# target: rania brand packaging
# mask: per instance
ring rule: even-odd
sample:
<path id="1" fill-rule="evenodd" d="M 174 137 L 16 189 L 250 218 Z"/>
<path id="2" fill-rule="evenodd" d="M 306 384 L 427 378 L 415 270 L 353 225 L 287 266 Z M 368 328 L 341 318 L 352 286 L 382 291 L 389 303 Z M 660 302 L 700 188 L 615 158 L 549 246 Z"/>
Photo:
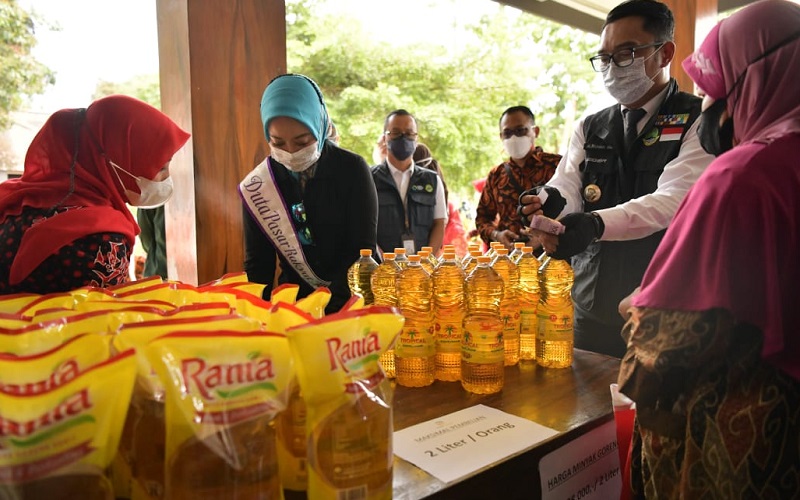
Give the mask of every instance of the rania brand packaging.
<path id="1" fill-rule="evenodd" d="M 275 432 L 271 421 L 286 408 L 290 384 L 294 375 L 292 360 L 285 335 L 268 332 L 220 332 L 180 332 L 160 337 L 149 344 L 145 352 L 166 386 L 166 486 L 164 497 L 172 499 L 263 498 L 282 498 L 282 490 L 279 476 Z"/>

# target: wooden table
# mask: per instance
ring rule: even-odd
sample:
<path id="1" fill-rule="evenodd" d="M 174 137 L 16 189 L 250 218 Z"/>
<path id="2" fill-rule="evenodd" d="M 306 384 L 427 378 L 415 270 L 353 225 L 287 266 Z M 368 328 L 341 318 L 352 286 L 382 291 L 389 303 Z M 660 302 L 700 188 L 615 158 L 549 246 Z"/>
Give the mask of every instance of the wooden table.
<path id="1" fill-rule="evenodd" d="M 559 434 L 516 455 L 495 463 L 472 476 L 454 483 L 446 484 L 410 463 L 395 456 L 393 490 L 393 498 L 414 500 L 422 498 L 485 499 L 536 498 L 540 496 L 540 480 L 537 466 L 541 457 L 594 428 L 613 419 L 609 386 L 616 381 L 620 360 L 612 357 L 576 349 L 572 368 L 566 369 L 545 369 L 531 362 L 524 362 L 517 366 L 506 368 L 504 388 L 500 393 L 489 395 L 475 395 L 464 391 L 459 382 L 437 382 L 425 388 L 395 387 L 394 402 L 394 429 L 398 430 L 479 404 L 489 406 L 557 430 Z"/>

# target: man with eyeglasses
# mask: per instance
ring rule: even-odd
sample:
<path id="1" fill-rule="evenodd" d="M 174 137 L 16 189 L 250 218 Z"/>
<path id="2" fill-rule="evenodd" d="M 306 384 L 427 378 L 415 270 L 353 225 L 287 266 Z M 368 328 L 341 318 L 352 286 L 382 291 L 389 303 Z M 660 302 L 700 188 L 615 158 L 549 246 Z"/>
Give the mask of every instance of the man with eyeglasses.
<path id="1" fill-rule="evenodd" d="M 520 198 L 520 212 L 525 216 L 540 214 L 559 219 L 566 229 L 560 237 L 533 230 L 534 237 L 553 258 L 571 259 L 575 277 L 573 286 L 575 347 L 620 357 L 627 351 L 620 334 L 624 321 L 618 310 L 621 300 L 634 291 L 678 206 L 689 189 L 713 158 L 701 148 L 697 134 L 700 98 L 678 90 L 676 80 L 669 78 L 668 67 L 675 54 L 673 15 L 666 5 L 655 0 L 629 0 L 618 5 L 608 14 L 601 35 L 601 49 L 590 60 L 594 69 L 601 73 L 607 90 L 618 103 L 578 122 L 570 141 L 567 153 L 559 165 L 556 173 L 543 189 L 529 192 Z"/>
<path id="2" fill-rule="evenodd" d="M 552 177 L 561 158 L 560 155 L 543 152 L 542 148 L 535 145 L 535 140 L 539 133 L 532 110 L 525 106 L 514 106 L 505 110 L 499 119 L 500 137 L 509 159 L 494 167 L 489 173 L 476 212 L 475 222 L 478 233 L 487 245 L 494 241 L 500 242 L 511 251 L 515 241 L 528 241 L 528 236 L 521 232 L 522 225 L 521 218 L 517 211 L 518 198 L 523 192 L 537 186 L 541 186 Z"/>
<path id="3" fill-rule="evenodd" d="M 431 246 L 437 253 L 442 244 L 447 216 L 447 209 L 443 184 L 436 173 L 428 169 L 415 165 L 412 157 L 417 145 L 417 124 L 414 116 L 403 108 L 388 113 L 384 123 L 384 132 L 387 154 L 386 159 L 381 163 L 372 167 L 372 173 L 378 196 L 379 205 L 377 235 L 377 242 L 381 252 L 391 252 L 395 248 L 404 247 L 409 254 L 416 253 L 423 246 Z"/>

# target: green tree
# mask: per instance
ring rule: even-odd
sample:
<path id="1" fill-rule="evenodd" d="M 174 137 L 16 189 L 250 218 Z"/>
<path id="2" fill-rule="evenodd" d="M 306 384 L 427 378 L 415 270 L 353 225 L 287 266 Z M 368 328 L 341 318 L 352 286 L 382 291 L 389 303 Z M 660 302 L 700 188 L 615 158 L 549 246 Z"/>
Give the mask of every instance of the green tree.
<path id="1" fill-rule="evenodd" d="M 287 3 L 288 71 L 306 74 L 321 85 L 332 118 L 337 125 L 343 146 L 360 154 L 370 161 L 376 138 L 381 133 L 385 115 L 395 108 L 405 108 L 417 117 L 421 141 L 428 145 L 443 167 L 450 192 L 472 196 L 471 181 L 485 176 L 489 169 L 503 160 L 504 154 L 498 136 L 498 120 L 503 110 L 512 105 L 527 104 L 534 110 L 541 133 L 538 143 L 547 151 L 560 151 L 573 126 L 576 113 L 586 107 L 597 88 L 593 83 L 596 77 L 585 58 L 596 49 L 598 37 L 499 5 L 475 24 L 452 27 L 465 42 L 456 51 L 439 45 L 414 43 L 399 47 L 371 40 L 357 21 L 344 15 L 319 15 L 324 0 L 298 0 Z M 458 9 L 458 2 L 450 0 L 453 9 Z"/>
<path id="2" fill-rule="evenodd" d="M 43 92 L 47 86 L 55 82 L 54 74 L 31 55 L 31 49 L 36 45 L 35 30 L 41 22 L 39 18 L 18 6 L 16 0 L 0 0 L 0 69 L 0 131 L 10 127 L 10 113 L 20 109 L 25 103 L 26 98 Z"/>
<path id="3" fill-rule="evenodd" d="M 113 94 L 123 94 L 137 98 L 155 107 L 160 109 L 160 86 L 158 74 L 151 74 L 147 75 L 138 75 L 122 82 L 99 81 L 92 96 L 92 101 Z"/>

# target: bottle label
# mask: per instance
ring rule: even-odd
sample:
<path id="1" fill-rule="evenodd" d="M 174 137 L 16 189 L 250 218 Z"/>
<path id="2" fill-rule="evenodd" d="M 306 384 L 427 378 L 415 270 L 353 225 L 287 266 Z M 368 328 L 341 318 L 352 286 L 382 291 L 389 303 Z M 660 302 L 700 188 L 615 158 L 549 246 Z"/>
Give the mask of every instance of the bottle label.
<path id="1" fill-rule="evenodd" d="M 571 307 L 557 310 L 540 310 L 538 314 L 538 323 L 537 340 L 550 341 L 569 341 L 573 340 L 573 317 Z"/>
<path id="2" fill-rule="evenodd" d="M 514 307 L 502 307 L 501 305 L 500 312 L 501 320 L 503 324 L 503 333 L 507 336 L 514 336 L 518 335 L 520 322 L 520 312 L 518 308 Z"/>
<path id="3" fill-rule="evenodd" d="M 437 321 L 435 325 L 435 335 L 437 350 L 447 352 L 457 352 L 460 348 L 462 337 L 462 321 L 443 321 L 441 322 Z"/>
<path id="4" fill-rule="evenodd" d="M 525 308 L 520 310 L 520 335 L 530 335 L 532 336 L 536 334 L 538 329 L 538 324 L 537 309 L 535 308 Z"/>
<path id="5" fill-rule="evenodd" d="M 426 328 L 406 322 L 395 345 L 395 355 L 402 358 L 423 357 L 435 356 L 435 340 L 433 336 L 433 326 L 431 325 Z"/>
<path id="6" fill-rule="evenodd" d="M 489 321 L 485 322 L 472 322 L 468 328 L 465 324 L 463 340 L 461 345 L 462 359 L 471 363 L 482 364 L 488 364 L 503 363 L 504 359 L 504 345 L 502 328 L 502 324 L 498 321 Z"/>

